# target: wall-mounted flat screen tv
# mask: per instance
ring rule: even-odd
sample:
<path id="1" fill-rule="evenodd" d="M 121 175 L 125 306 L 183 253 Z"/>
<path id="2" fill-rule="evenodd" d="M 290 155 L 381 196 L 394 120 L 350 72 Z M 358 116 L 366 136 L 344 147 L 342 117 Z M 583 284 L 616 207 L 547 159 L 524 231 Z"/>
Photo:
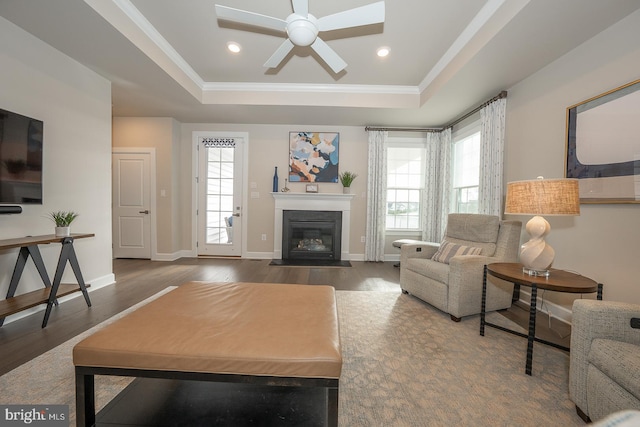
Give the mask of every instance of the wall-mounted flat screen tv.
<path id="1" fill-rule="evenodd" d="M 43 154 L 43 122 L 39 120 L 8 111 L 0 109 L 0 204 L 42 204 L 42 176 Z"/>

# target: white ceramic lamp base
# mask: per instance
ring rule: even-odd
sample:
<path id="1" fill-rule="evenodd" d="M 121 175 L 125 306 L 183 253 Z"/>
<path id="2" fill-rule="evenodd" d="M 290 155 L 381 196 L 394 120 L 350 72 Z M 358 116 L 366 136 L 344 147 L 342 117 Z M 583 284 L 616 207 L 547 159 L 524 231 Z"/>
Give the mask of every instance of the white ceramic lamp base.
<path id="1" fill-rule="evenodd" d="M 554 260 L 555 252 L 551 246 L 547 244 L 544 238 L 550 231 L 550 225 L 542 216 L 535 216 L 526 223 L 526 230 L 530 236 L 530 240 L 521 246 L 520 261 L 524 267 L 523 271 L 530 275 L 549 277 L 549 270 Z"/>

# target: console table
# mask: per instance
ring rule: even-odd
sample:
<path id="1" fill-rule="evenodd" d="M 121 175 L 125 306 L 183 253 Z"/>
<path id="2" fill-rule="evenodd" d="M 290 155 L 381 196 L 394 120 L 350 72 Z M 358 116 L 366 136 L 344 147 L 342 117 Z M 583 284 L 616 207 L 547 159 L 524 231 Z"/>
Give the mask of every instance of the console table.
<path id="1" fill-rule="evenodd" d="M 75 239 L 87 238 L 95 236 L 95 234 L 73 234 L 67 237 L 59 237 L 52 235 L 31 236 L 20 238 L 0 240 L 0 250 L 16 248 L 20 249 L 5 300 L 0 300 L 0 327 L 3 324 L 5 317 L 41 304 L 47 303 L 42 328 L 46 327 L 53 305 L 58 305 L 57 298 L 78 291 L 82 292 L 88 307 L 92 306 L 87 290 L 87 286 L 84 281 L 73 245 Z M 30 255 L 38 271 L 45 288 L 14 296 L 24 268 Z M 53 282 L 49 279 L 38 245 L 51 243 L 61 243 L 61 250 Z M 60 284 L 67 262 L 70 263 L 77 280 L 79 284 Z"/>
<path id="2" fill-rule="evenodd" d="M 536 317 L 537 289 L 561 292 L 576 293 L 597 293 L 597 299 L 601 301 L 603 285 L 581 275 L 562 270 L 550 269 L 550 275 L 546 277 L 529 275 L 524 273 L 522 264 L 516 263 L 494 263 L 484 266 L 481 311 L 480 336 L 484 336 L 485 326 L 493 327 L 528 339 L 527 354 L 525 373 L 531 376 L 532 369 L 533 347 L 534 341 L 549 345 L 566 351 L 570 348 L 535 337 Z M 487 277 L 488 274 L 495 277 L 514 283 L 517 291 L 521 285 L 531 287 L 531 292 L 528 335 L 487 322 L 485 318 Z"/>

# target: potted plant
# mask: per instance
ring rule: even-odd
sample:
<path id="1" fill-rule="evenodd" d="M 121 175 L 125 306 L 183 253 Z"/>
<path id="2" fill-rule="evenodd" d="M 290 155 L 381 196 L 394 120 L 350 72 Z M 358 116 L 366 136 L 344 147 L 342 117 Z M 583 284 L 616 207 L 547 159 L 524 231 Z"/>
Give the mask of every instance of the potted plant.
<path id="1" fill-rule="evenodd" d="M 343 192 L 346 194 L 350 193 L 350 186 L 357 176 L 357 174 L 347 171 L 343 172 L 345 173 L 339 174 L 339 176 L 340 180 L 344 188 L 343 187 Z"/>
<path id="2" fill-rule="evenodd" d="M 79 214 L 75 212 L 71 211 L 57 211 L 49 213 L 50 219 L 56 224 L 55 231 L 55 237 L 63 237 L 70 236 L 70 225 L 75 219 Z"/>

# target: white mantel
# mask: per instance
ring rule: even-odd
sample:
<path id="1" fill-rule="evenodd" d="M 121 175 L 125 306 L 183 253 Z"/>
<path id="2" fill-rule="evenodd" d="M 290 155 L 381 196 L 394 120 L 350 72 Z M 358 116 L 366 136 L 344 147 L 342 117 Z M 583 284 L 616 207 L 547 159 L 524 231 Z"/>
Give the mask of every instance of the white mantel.
<path id="1" fill-rule="evenodd" d="M 355 196 L 355 194 L 323 193 L 303 193 L 281 192 L 279 193 L 271 193 L 275 200 L 274 237 L 274 259 L 282 259 L 282 236 L 283 210 L 290 210 L 334 211 L 342 211 L 341 253 L 341 260 L 349 260 L 350 220 L 351 201 Z"/>

